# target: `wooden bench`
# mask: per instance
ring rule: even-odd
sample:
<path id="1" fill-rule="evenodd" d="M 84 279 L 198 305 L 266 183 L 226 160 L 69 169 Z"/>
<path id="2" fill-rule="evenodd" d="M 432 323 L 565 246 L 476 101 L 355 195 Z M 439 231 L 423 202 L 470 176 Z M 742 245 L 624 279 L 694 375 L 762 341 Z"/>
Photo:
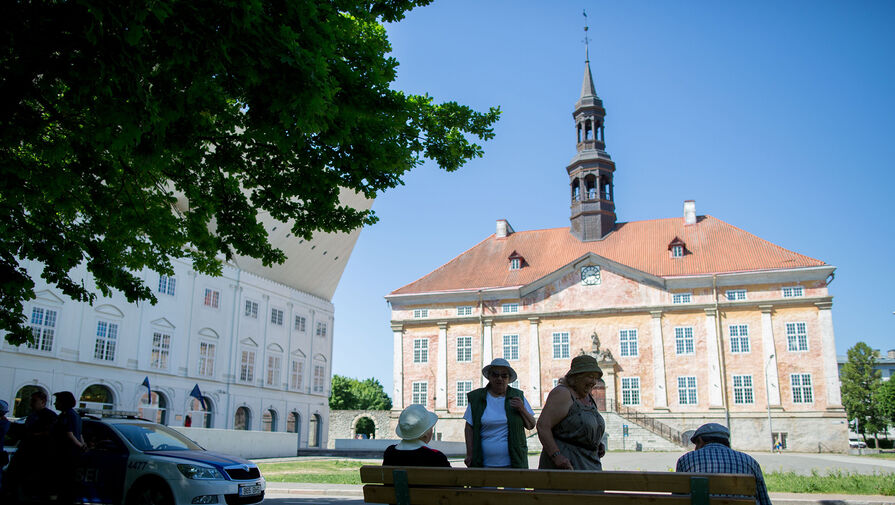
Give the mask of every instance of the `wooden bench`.
<path id="1" fill-rule="evenodd" d="M 643 503 L 666 505 L 754 505 L 755 477 L 750 475 L 655 472 L 609 472 L 545 470 L 442 468 L 418 467 L 362 466 L 360 470 L 365 502 L 372 503 L 406 505 L 443 505 L 450 504 L 475 505 L 518 504 L 609 505 Z M 709 495 L 738 495 L 734 496 L 713 496 Z"/>

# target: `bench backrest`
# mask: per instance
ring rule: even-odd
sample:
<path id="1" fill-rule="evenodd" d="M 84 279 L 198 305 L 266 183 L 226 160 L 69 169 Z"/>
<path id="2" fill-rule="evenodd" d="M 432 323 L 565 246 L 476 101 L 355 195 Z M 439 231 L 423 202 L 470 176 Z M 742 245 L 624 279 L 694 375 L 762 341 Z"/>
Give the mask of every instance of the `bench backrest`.
<path id="1" fill-rule="evenodd" d="M 360 471 L 365 501 L 371 503 L 391 503 L 401 505 L 422 505 L 452 503 L 471 505 L 503 503 L 516 505 L 554 503 L 574 505 L 599 503 L 603 505 L 641 503 L 652 503 L 666 505 L 754 505 L 755 478 L 750 475 L 659 472 L 612 472 L 545 470 L 362 466 Z"/>

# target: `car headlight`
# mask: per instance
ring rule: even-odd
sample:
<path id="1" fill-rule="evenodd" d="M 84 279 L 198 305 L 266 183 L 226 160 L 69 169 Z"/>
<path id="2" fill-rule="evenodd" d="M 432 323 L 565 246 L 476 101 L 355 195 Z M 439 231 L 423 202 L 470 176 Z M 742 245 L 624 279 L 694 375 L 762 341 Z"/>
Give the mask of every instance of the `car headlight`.
<path id="1" fill-rule="evenodd" d="M 180 472 L 188 479 L 201 479 L 205 480 L 216 479 L 223 479 L 222 475 L 214 468 L 207 467 L 188 464 L 178 464 L 177 467 Z"/>

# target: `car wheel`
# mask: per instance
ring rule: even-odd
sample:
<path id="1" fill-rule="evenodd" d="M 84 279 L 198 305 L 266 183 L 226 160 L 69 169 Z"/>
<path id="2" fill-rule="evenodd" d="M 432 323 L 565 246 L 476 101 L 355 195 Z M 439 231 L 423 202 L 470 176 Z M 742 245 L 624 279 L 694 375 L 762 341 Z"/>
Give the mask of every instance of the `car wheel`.
<path id="1" fill-rule="evenodd" d="M 174 505 L 174 501 L 173 496 L 166 484 L 159 482 L 145 482 L 133 489 L 128 495 L 127 504 L 130 505 Z"/>

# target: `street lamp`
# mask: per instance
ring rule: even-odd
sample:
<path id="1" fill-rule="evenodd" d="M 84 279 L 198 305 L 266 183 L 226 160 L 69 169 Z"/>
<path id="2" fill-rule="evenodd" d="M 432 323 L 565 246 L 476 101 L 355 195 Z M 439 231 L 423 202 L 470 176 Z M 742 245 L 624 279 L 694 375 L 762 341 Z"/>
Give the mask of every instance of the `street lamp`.
<path id="1" fill-rule="evenodd" d="M 771 440 L 771 448 L 773 453 L 774 451 L 775 443 L 773 431 L 772 427 L 772 423 L 770 405 L 770 393 L 768 373 L 768 369 L 771 361 L 774 359 L 775 355 L 774 354 L 770 354 L 766 363 L 764 373 L 765 371 L 766 393 L 766 401 L 768 418 L 768 422 Z"/>

